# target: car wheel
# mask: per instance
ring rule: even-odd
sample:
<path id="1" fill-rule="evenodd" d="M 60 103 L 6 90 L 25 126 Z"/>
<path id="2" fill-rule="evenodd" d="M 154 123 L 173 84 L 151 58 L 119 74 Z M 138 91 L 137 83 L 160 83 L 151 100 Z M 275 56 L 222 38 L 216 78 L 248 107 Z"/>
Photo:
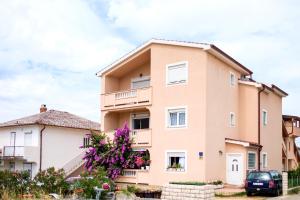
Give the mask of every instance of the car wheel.
<path id="1" fill-rule="evenodd" d="M 251 192 L 250 192 L 246 192 L 246 194 L 248 197 L 253 195 L 252 194 Z"/>

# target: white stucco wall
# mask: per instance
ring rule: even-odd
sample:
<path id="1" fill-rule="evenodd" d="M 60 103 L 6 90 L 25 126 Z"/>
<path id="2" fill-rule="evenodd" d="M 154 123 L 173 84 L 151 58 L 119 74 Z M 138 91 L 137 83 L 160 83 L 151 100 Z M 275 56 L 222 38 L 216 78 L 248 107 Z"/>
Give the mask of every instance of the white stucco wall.
<path id="1" fill-rule="evenodd" d="M 43 151 L 42 170 L 50 167 L 61 168 L 67 163 L 80 154 L 84 150 L 79 148 L 83 143 L 83 139 L 86 134 L 91 132 L 89 130 L 77 129 L 67 128 L 53 127 L 47 126 L 43 133 Z"/>
<path id="2" fill-rule="evenodd" d="M 32 145 L 30 146 L 38 146 L 39 144 L 39 133 L 40 129 L 38 125 L 30 125 L 28 126 L 18 126 L 10 127 L 0 128 L 0 148 L 4 149 L 2 148 L 5 146 L 11 146 L 10 142 L 10 138 L 11 132 L 16 132 L 16 140 L 15 145 L 18 146 L 24 146 L 24 134 L 27 132 L 32 132 Z"/>
<path id="3" fill-rule="evenodd" d="M 57 169 L 61 168 L 70 161 L 77 156 L 84 150 L 79 148 L 83 143 L 83 139 L 87 133 L 91 131 L 80 129 L 66 128 L 50 126 L 46 126 L 45 130 L 43 132 L 43 140 L 42 163 L 42 169 L 46 169 L 50 167 L 54 167 Z M 37 148 L 33 148 L 36 154 L 35 156 L 26 156 L 23 158 L 30 157 L 34 158 L 29 163 L 33 163 L 32 172 L 33 176 L 35 176 L 39 169 L 39 164 L 40 158 L 39 154 L 40 140 L 40 132 L 43 126 L 35 125 L 30 125 L 26 126 L 20 126 L 12 127 L 0 128 L 0 148 L 3 151 L 4 146 L 12 146 L 10 143 L 11 138 L 10 133 L 12 132 L 16 132 L 16 137 L 15 146 L 24 146 L 24 133 L 28 132 L 32 132 L 32 146 Z M 29 161 L 22 158 L 16 158 L 13 160 L 4 160 L 4 166 L 0 166 L 0 170 L 3 169 L 9 169 L 9 162 L 15 162 L 15 170 L 23 170 L 23 164 Z"/>

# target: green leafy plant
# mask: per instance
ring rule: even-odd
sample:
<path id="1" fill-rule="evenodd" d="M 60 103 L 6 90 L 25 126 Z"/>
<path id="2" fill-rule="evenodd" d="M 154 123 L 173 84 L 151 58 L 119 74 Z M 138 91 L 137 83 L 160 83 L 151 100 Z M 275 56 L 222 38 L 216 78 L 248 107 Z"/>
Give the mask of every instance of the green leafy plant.
<path id="1" fill-rule="evenodd" d="M 65 180 L 65 173 L 63 169 L 55 170 L 54 166 L 38 173 L 35 177 L 34 180 L 34 184 L 36 189 L 41 191 L 47 194 L 52 193 L 57 193 L 63 195 L 67 194 L 69 190 L 69 185 Z"/>
<path id="2" fill-rule="evenodd" d="M 95 198 L 96 194 L 95 188 L 102 188 L 104 184 L 108 184 L 109 186 L 109 190 L 105 190 L 101 193 L 101 197 L 105 198 L 103 197 L 108 193 L 106 192 L 112 191 L 115 189 L 115 185 L 113 181 L 107 177 L 107 174 L 103 167 L 99 167 L 90 172 L 91 173 L 85 172 L 81 174 L 81 178 L 73 183 L 72 188 L 73 192 L 77 194 L 79 196 L 85 198 Z"/>
<path id="3" fill-rule="evenodd" d="M 188 181 L 184 182 L 170 182 L 170 184 L 186 185 L 192 185 L 199 186 L 206 185 L 206 183 L 204 182 L 199 182 Z"/>
<path id="4" fill-rule="evenodd" d="M 0 198 L 3 198 L 8 195 L 12 198 L 16 197 L 21 195 L 30 193 L 31 187 L 32 182 L 31 181 L 29 173 L 26 171 L 17 172 L 13 172 L 6 170 L 2 171 L 0 171 Z"/>

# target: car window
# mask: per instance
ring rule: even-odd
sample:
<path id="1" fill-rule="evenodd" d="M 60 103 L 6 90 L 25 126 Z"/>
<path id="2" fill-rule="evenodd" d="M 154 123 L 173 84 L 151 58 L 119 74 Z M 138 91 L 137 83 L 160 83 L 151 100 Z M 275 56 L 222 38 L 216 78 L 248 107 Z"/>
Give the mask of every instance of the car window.
<path id="1" fill-rule="evenodd" d="M 269 173 L 265 172 L 251 172 L 248 176 L 247 180 L 248 179 L 253 179 L 266 180 L 270 180 L 271 178 Z"/>
<path id="2" fill-rule="evenodd" d="M 270 172 L 273 179 L 281 179 L 282 178 L 280 173 L 279 173 L 275 171 L 272 171 Z"/>

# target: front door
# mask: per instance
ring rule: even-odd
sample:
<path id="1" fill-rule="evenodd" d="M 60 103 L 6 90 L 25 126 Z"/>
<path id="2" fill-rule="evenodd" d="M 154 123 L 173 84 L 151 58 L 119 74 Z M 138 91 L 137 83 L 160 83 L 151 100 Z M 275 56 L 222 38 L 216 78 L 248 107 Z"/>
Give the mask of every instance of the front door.
<path id="1" fill-rule="evenodd" d="M 232 154 L 227 154 L 227 158 L 226 161 L 227 165 L 226 170 L 227 182 L 228 184 L 237 185 L 242 185 L 243 183 L 243 158 L 242 154 L 236 153 Z"/>

